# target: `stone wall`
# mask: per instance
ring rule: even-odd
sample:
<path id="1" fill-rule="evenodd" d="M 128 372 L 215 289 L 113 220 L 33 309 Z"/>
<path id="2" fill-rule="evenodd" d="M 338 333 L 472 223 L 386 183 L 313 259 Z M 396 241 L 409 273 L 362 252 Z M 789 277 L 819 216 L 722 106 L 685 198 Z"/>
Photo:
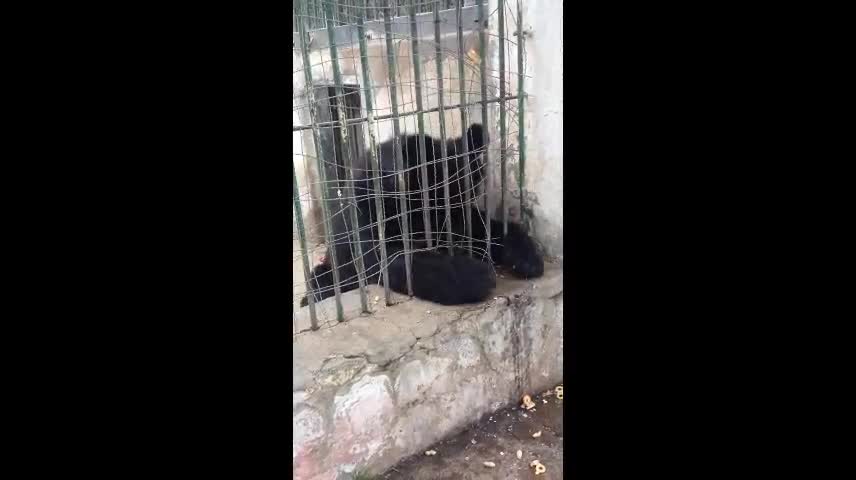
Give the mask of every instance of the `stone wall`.
<path id="1" fill-rule="evenodd" d="M 347 478 L 356 470 L 377 474 L 389 468 L 403 458 L 423 451 L 427 446 L 462 429 L 485 414 L 517 401 L 526 393 L 543 391 L 563 381 L 563 282 L 561 266 L 548 264 L 544 276 L 534 281 L 500 279 L 492 300 L 483 304 L 449 307 L 411 299 L 390 307 L 372 300 L 384 297 L 381 288 L 370 287 L 369 299 L 374 313 L 339 324 L 332 322 L 317 331 L 305 331 L 294 337 L 293 398 L 293 479 L 314 480 Z M 349 318 L 360 308 L 356 291 L 342 295 L 346 313 Z M 308 325 L 306 307 L 298 313 L 297 324 Z M 333 298 L 319 304 L 322 313 L 332 309 Z"/>

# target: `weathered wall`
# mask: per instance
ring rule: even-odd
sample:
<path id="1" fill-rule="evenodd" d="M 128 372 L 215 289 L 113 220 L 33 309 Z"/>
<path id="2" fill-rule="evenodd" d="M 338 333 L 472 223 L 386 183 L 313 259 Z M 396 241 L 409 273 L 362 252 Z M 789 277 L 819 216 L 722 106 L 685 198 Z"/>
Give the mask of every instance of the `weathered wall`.
<path id="1" fill-rule="evenodd" d="M 412 299 L 391 307 L 373 302 L 373 314 L 298 335 L 294 338 L 293 403 L 293 478 L 300 480 L 329 480 L 347 477 L 347 473 L 357 470 L 379 473 L 405 457 L 420 452 L 434 442 L 460 430 L 479 417 L 520 399 L 524 393 L 543 391 L 563 381 L 563 280 L 560 266 L 548 264 L 544 277 L 534 281 L 501 279 L 492 302 L 468 306 L 446 307 Z M 342 296 L 349 318 L 360 304 L 354 291 Z M 302 309 L 297 322 L 308 329 L 307 310 Z M 332 298 L 318 304 L 323 311 L 332 309 Z M 370 298 L 383 295 L 380 289 L 370 286 Z"/>
<path id="2" fill-rule="evenodd" d="M 523 88 L 530 93 L 525 114 L 527 138 L 526 190 L 531 196 L 533 227 L 534 233 L 550 255 L 563 256 L 563 168 L 565 160 L 563 148 L 563 2 L 551 0 L 527 0 L 524 4 L 524 29 L 531 28 L 532 35 L 526 39 L 525 50 L 527 54 L 527 83 Z"/>
<path id="3" fill-rule="evenodd" d="M 563 256 L 563 167 L 564 163 L 563 140 L 563 2 L 555 0 L 523 0 L 524 60 L 524 129 L 526 141 L 524 175 L 525 203 L 531 210 L 527 218 L 531 219 L 532 234 L 544 248 L 546 254 L 561 260 Z M 508 125 L 509 218 L 516 220 L 520 218 L 518 178 L 518 136 L 519 128 L 517 99 L 507 105 Z M 506 38 L 510 39 L 505 44 L 507 95 L 518 95 L 518 72 L 517 1 L 506 1 Z M 491 69 L 499 70 L 499 29 L 498 14 L 492 13 L 489 26 L 492 40 L 489 47 Z M 492 158 L 499 159 L 499 106 L 490 112 L 495 145 Z M 497 12 L 497 0 L 489 0 L 489 12 Z M 493 187 L 498 192 L 499 185 Z M 495 178 L 499 178 L 498 169 Z"/>

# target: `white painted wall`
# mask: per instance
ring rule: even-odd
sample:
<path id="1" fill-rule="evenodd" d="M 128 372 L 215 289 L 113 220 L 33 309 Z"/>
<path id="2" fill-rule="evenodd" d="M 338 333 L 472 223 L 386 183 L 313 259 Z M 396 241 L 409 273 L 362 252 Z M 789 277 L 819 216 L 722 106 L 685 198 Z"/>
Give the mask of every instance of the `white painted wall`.
<path id="1" fill-rule="evenodd" d="M 537 195 L 534 213 L 536 234 L 552 255 L 563 256 L 563 168 L 565 159 L 563 149 L 564 130 L 563 125 L 563 1 L 533 0 L 526 3 L 524 18 L 530 18 L 533 32 L 528 48 L 530 65 L 527 69 L 531 76 L 531 87 L 525 89 L 534 94 L 529 103 L 527 130 L 532 133 L 528 149 L 531 158 L 535 160 L 527 170 L 527 188 Z"/>
<path id="2" fill-rule="evenodd" d="M 522 0 L 523 4 L 524 31 L 531 30 L 531 35 L 526 36 L 524 44 L 525 91 L 527 96 L 524 106 L 526 148 L 525 175 L 526 204 L 532 209 L 532 232 L 549 256 L 563 258 L 563 162 L 563 0 Z M 516 100 L 508 104 L 508 162 L 510 201 L 509 215 L 511 219 L 519 219 L 518 162 L 518 109 Z M 516 30 L 517 0 L 506 0 L 506 35 L 511 41 L 506 43 L 507 93 L 516 95 L 518 87 L 518 55 Z M 495 157 L 497 168 L 495 178 L 499 179 L 499 106 L 490 112 L 496 147 Z M 497 0 L 489 0 L 491 38 L 498 38 Z M 498 79 L 499 55 L 497 42 L 490 42 L 491 67 L 496 70 Z M 498 192 L 494 197 L 498 209 L 499 197 Z"/>

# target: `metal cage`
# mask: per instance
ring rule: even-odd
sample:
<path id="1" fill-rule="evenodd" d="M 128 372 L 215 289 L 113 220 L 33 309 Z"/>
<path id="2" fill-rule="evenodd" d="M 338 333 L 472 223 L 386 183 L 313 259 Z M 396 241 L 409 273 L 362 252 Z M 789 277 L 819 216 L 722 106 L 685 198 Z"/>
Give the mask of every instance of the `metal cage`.
<path id="1" fill-rule="evenodd" d="M 321 241 L 328 247 L 344 241 L 350 243 L 362 311 L 370 312 L 361 242 L 332 236 L 331 217 L 338 213 L 357 226 L 356 209 L 348 207 L 348 200 L 356 198 L 353 175 L 355 159 L 366 156 L 372 171 L 377 172 L 379 135 L 396 141 L 403 133 L 436 134 L 442 145 L 441 157 L 446 157 L 446 139 L 462 135 L 475 119 L 491 131 L 498 130 L 498 149 L 494 144 L 483 152 L 486 186 L 493 185 L 494 162 L 499 164 L 499 210 L 502 214 L 503 230 L 507 231 L 509 158 L 516 155 L 516 176 L 520 193 L 523 189 L 525 157 L 524 128 L 524 55 L 520 0 L 516 4 L 516 13 L 507 0 L 496 0 L 497 9 L 489 16 L 485 0 L 296 0 L 293 12 L 293 58 L 298 67 L 294 73 L 295 111 L 293 129 L 296 144 L 301 144 L 303 164 L 293 159 L 293 200 L 296 249 L 294 260 L 299 258 L 305 288 L 309 287 L 314 245 Z M 445 205 L 430 206 L 426 189 L 412 192 L 421 196 L 426 248 L 433 249 L 454 243 L 451 230 L 432 232 L 430 217 L 439 207 L 446 210 L 447 219 L 453 206 L 449 199 L 449 173 L 444 171 Z M 486 207 L 486 242 L 490 241 L 491 188 L 477 196 L 477 186 L 469 185 L 471 172 L 465 160 L 463 183 L 467 251 L 472 255 L 472 203 L 482 200 Z M 386 269 L 389 261 L 384 244 L 383 209 L 379 208 L 378 246 L 386 304 L 392 303 Z M 336 249 L 330 247 L 337 321 L 344 321 L 340 287 L 345 279 L 339 278 Z M 410 261 L 412 250 L 408 221 L 401 224 L 409 292 L 412 296 Z M 320 328 L 313 295 L 307 295 L 311 330 Z M 398 144 L 395 155 L 397 181 L 404 185 L 407 181 Z M 517 72 L 509 72 L 506 62 L 508 44 L 517 50 Z M 516 151 L 509 148 L 509 121 L 517 122 Z M 489 110 L 498 109 L 498 122 L 490 124 Z M 508 17 L 516 23 L 516 31 L 509 36 Z M 400 195 L 401 211 L 408 211 L 405 195 Z M 509 95 L 510 79 L 516 81 L 516 94 Z M 372 181 L 379 192 L 380 177 L 372 175 Z M 420 174 L 427 180 L 427 168 L 423 163 Z M 426 159 L 425 145 L 421 143 L 422 159 Z"/>

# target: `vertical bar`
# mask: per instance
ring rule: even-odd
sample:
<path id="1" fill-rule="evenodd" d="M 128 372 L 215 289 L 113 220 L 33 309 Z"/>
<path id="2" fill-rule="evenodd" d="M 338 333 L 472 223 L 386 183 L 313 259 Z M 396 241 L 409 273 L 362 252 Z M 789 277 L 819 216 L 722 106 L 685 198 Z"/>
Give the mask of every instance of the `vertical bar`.
<path id="1" fill-rule="evenodd" d="M 307 13 L 305 2 L 299 2 L 303 5 L 302 12 L 302 17 L 298 23 L 301 49 L 307 97 L 309 104 L 310 121 L 319 173 L 323 187 L 321 189 L 322 199 L 321 203 L 325 229 L 325 237 L 331 257 L 337 319 L 340 323 L 344 320 L 343 310 L 341 302 L 341 291 L 337 255 L 332 242 L 331 221 L 328 206 L 327 183 L 321 143 L 319 136 L 319 129 L 317 125 L 317 106 L 314 96 L 311 61 L 308 50 Z M 295 4 L 294 9 L 298 8 Z"/>
<path id="2" fill-rule="evenodd" d="M 500 137 L 501 141 L 500 152 L 501 174 L 501 204 L 503 228 L 503 237 L 508 233 L 508 212 L 506 203 L 507 187 L 507 174 L 506 170 L 507 154 L 506 99 L 506 87 L 505 83 L 506 77 L 505 54 L 505 17 L 504 13 L 505 5 L 505 0 L 498 0 L 499 69 L 500 81 L 499 86 L 500 108 Z"/>
<path id="3" fill-rule="evenodd" d="M 305 232 L 302 215 L 302 209 L 300 201 L 300 194 L 294 164 L 292 159 L 293 183 L 293 200 L 295 211 L 299 242 L 300 244 L 305 283 L 307 289 L 306 293 L 310 315 L 311 327 L 313 331 L 319 329 L 317 320 L 314 296 L 309 290 L 311 286 L 310 271 L 310 267 L 307 250 Z"/>
<path id="4" fill-rule="evenodd" d="M 400 219 L 402 227 L 408 295 L 413 296 L 412 279 L 412 271 L 410 249 L 410 237 L 409 218 L 407 214 L 406 191 L 406 178 L 404 173 L 402 149 L 400 135 L 399 115 L 397 101 L 397 93 L 395 81 L 397 60 L 393 50 L 391 16 L 391 7 L 394 7 L 394 0 L 390 0 L 383 10 L 388 67 L 389 87 L 391 103 L 394 138 L 394 147 L 395 163 L 397 172 L 401 215 Z"/>
<path id="5" fill-rule="evenodd" d="M 377 156 L 377 143 L 375 135 L 376 124 L 373 108 L 373 93 L 371 77 L 369 69 L 367 44 L 364 23 L 364 18 L 366 14 L 368 0 L 363 0 L 363 9 L 358 16 L 357 25 L 363 83 L 365 94 L 365 106 L 367 115 L 369 138 L 370 163 L 375 194 L 375 202 L 378 219 L 378 234 L 381 257 L 380 267 L 383 280 L 386 305 L 391 305 L 387 263 L 387 253 L 385 239 L 385 215 L 381 191 L 380 168 Z"/>
<path id="6" fill-rule="evenodd" d="M 341 212 L 344 216 L 344 208 L 349 209 L 351 220 L 351 226 L 350 233 L 353 237 L 349 243 L 352 251 L 352 256 L 357 274 L 358 286 L 361 304 L 362 312 L 370 313 L 366 296 L 366 283 L 362 244 L 360 240 L 358 219 L 356 209 L 356 197 L 354 189 L 353 172 L 353 165 L 350 153 L 348 130 L 344 105 L 345 100 L 337 49 L 334 33 L 333 9 L 332 4 L 328 1 L 326 11 L 326 19 L 329 42 L 329 48 L 333 70 L 337 110 L 340 124 L 339 129 L 342 141 L 341 152 L 345 169 L 345 192 L 346 200 L 354 203 L 345 207 L 340 197 L 339 202 Z M 348 236 L 343 240 L 348 241 Z"/>
<path id="7" fill-rule="evenodd" d="M 414 69 L 417 116 L 417 125 L 419 136 L 419 147 L 421 163 L 421 170 L 423 213 L 423 219 L 427 248 L 432 248 L 433 242 L 430 219 L 430 208 L 428 188 L 427 156 L 426 156 L 424 123 L 421 78 L 421 63 L 419 51 L 418 32 L 416 20 L 416 4 L 418 0 L 411 0 L 411 5 L 409 11 L 410 17 L 412 52 L 412 60 Z"/>
<path id="8" fill-rule="evenodd" d="M 439 122 L 441 146 L 441 154 L 443 170 L 443 185 L 445 204 L 445 219 L 444 223 L 446 230 L 449 249 L 451 254 L 453 240 L 452 236 L 449 168 L 447 154 L 444 101 L 444 93 L 440 31 L 440 25 L 439 4 L 435 2 L 433 10 L 434 16 L 434 33 L 436 52 L 437 86 L 438 94 Z"/>
<path id="9" fill-rule="evenodd" d="M 524 80 L 525 76 L 523 55 L 524 49 L 523 16 L 522 16 L 523 10 L 521 0 L 517 0 L 517 17 L 518 25 L 517 31 L 518 75 L 518 139 L 519 169 L 518 176 L 520 200 L 520 210 L 521 220 L 524 224 L 525 207 L 524 190 L 525 180 L 524 176 L 525 172 L 526 145 L 524 132 L 525 128 L 524 107 Z"/>
<path id="10" fill-rule="evenodd" d="M 476 0 L 478 7 L 479 25 L 481 98 L 482 106 L 482 123 L 486 138 L 489 124 L 488 119 L 487 86 L 487 45 L 486 32 L 489 20 L 485 13 L 484 4 L 484 0 Z M 493 173 L 490 162 L 488 148 L 485 144 L 483 153 L 485 174 L 482 178 L 484 179 L 485 207 L 485 228 L 486 254 L 490 259 L 490 247 L 492 243 L 491 228 L 492 208 L 490 190 L 492 186 L 492 181 Z"/>
<path id="11" fill-rule="evenodd" d="M 466 91 L 464 61 L 465 55 L 464 51 L 463 32 L 462 7 L 465 0 L 458 0 L 456 9 L 457 17 L 458 51 L 460 102 L 461 107 L 460 111 L 461 115 L 462 140 L 463 152 L 455 152 L 463 160 L 464 174 L 464 192 L 463 199 L 465 216 L 466 234 L 466 248 L 469 256 L 472 256 L 472 242 L 473 238 L 472 231 L 472 216 L 470 200 L 471 190 L 471 174 L 469 158 L 469 148 L 467 136 L 466 136 L 469 124 L 468 115 L 468 107 L 466 106 Z"/>

